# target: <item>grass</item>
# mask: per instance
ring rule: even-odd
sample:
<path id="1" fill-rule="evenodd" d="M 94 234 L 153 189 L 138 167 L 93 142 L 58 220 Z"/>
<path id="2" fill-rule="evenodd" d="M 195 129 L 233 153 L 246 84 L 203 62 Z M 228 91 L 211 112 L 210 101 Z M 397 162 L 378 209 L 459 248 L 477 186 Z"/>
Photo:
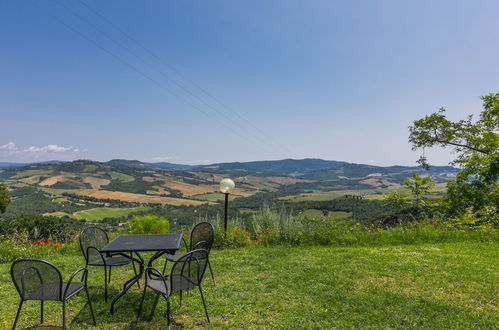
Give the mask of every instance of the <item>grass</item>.
<path id="1" fill-rule="evenodd" d="M 181 309 L 177 308 L 178 297 L 174 297 L 172 315 L 177 327 L 193 328 L 203 326 L 214 328 L 344 328 L 358 329 L 403 328 L 498 329 L 499 320 L 497 290 L 499 264 L 497 243 L 455 242 L 451 243 L 369 247 L 308 247 L 296 248 L 280 247 L 213 250 L 211 259 L 217 282 L 215 287 L 207 276 L 203 287 L 212 323 L 206 324 L 198 291 L 193 291 L 190 296 L 186 295 Z M 152 318 L 148 318 L 154 299 L 151 292 L 147 295 L 142 321 L 135 322 L 135 313 L 142 292 L 135 287 L 117 304 L 118 310 L 114 316 L 109 316 L 109 304 L 103 300 L 102 269 L 94 267 L 90 271 L 89 285 L 99 329 L 163 329 L 165 325 L 162 315 L 166 310 L 166 303 L 161 299 Z M 8 264 L 1 264 L 0 269 L 0 299 L 3 303 L 0 329 L 11 327 L 19 298 L 11 283 Z M 84 294 L 72 298 L 68 306 L 68 318 L 72 328 L 91 328 L 90 317 Z M 60 267 L 66 279 L 84 261 L 80 255 L 62 255 L 55 253 L 50 260 Z M 30 327 L 39 324 L 39 303 L 28 302 L 23 308 L 18 327 Z M 110 294 L 115 297 L 121 284 L 134 274 L 129 265 L 114 271 Z M 60 304 L 49 301 L 46 305 L 46 325 L 60 325 Z"/>
<path id="2" fill-rule="evenodd" d="M 123 173 L 117 172 L 111 171 L 113 172 L 109 172 L 109 176 L 110 175 L 112 179 L 116 179 L 121 181 L 124 182 L 131 182 L 135 180 L 135 178 L 134 177 Z"/>

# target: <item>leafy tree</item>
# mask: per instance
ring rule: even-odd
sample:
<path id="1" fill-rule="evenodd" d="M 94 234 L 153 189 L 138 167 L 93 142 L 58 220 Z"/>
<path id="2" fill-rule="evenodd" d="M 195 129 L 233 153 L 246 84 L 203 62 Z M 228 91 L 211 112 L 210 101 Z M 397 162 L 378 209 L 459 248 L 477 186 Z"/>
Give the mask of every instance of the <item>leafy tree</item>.
<path id="1" fill-rule="evenodd" d="M 11 200 L 9 194 L 9 193 L 6 187 L 3 183 L 0 183 L 0 213 L 4 213 L 5 212 L 7 207 Z"/>
<path id="2" fill-rule="evenodd" d="M 435 184 L 433 176 L 427 176 L 421 177 L 419 174 L 415 173 L 410 177 L 406 178 L 404 182 L 404 186 L 409 189 L 413 196 L 415 201 L 416 207 L 418 207 L 420 202 L 423 197 L 423 195 L 431 193 Z"/>
<path id="3" fill-rule="evenodd" d="M 428 148 L 436 146 L 452 148 L 453 152 L 458 155 L 452 164 L 460 166 L 462 170 L 455 179 L 448 182 L 448 189 L 444 201 L 449 215 L 456 216 L 463 216 L 470 208 L 477 214 L 481 214 L 486 218 L 498 221 L 499 190 L 498 186 L 499 170 L 499 93 L 492 93 L 481 98 L 483 102 L 483 108 L 478 120 L 474 121 L 471 115 L 466 119 L 454 122 L 447 119 L 444 108 L 442 108 L 437 112 L 416 121 L 409 128 L 410 132 L 409 141 L 412 145 L 413 150 Z M 419 161 L 423 166 L 428 167 L 427 158 L 421 157 Z"/>
<path id="4" fill-rule="evenodd" d="M 408 206 L 409 206 L 409 197 L 406 193 L 394 192 L 389 192 L 383 195 L 383 200 L 386 206 L 387 206 L 397 211 L 398 211 Z"/>

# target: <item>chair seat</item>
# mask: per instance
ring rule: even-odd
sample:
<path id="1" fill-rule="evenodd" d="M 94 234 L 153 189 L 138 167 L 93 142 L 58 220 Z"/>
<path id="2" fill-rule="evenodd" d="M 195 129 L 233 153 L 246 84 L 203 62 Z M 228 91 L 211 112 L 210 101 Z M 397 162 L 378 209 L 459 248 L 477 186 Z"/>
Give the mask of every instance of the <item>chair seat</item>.
<path id="1" fill-rule="evenodd" d="M 173 285 L 174 289 L 172 292 L 169 292 L 170 280 L 170 276 L 165 276 L 166 283 L 166 287 L 162 279 L 157 278 L 151 279 L 147 281 L 147 286 L 156 291 L 161 293 L 166 296 L 170 293 L 170 295 L 175 293 L 179 291 L 186 290 L 197 285 L 188 277 L 180 275 L 173 275 L 172 280 L 173 278 Z"/>
<path id="2" fill-rule="evenodd" d="M 132 260 L 128 258 L 124 257 L 109 257 L 104 259 L 105 261 L 105 265 L 110 266 L 117 266 L 126 265 L 132 262 Z M 97 266 L 104 266 L 104 262 L 101 260 L 95 260 L 97 261 L 89 262 L 88 265 Z"/>
<path id="3" fill-rule="evenodd" d="M 60 300 L 60 282 L 48 282 L 40 285 L 29 293 L 26 300 Z M 68 299 L 80 291 L 84 288 L 84 284 L 81 282 L 72 282 L 70 285 L 65 297 L 64 300 Z M 64 294 L 68 284 L 67 282 L 62 282 L 62 294 Z"/>

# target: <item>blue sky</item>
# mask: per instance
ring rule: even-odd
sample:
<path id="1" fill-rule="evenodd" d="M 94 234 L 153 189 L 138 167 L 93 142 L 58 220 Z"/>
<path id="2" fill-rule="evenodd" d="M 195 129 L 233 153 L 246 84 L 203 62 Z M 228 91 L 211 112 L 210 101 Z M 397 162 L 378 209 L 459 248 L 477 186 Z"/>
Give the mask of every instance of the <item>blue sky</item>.
<path id="1" fill-rule="evenodd" d="M 498 91 L 499 64 L 499 1 L 270 1 L 162 1 L 24 0 L 0 2 L 0 161 L 38 161 L 54 159 L 66 160 L 83 158 L 103 161 L 120 158 L 195 164 L 218 162 L 310 157 L 382 165 L 413 165 L 420 153 L 413 153 L 407 141 L 409 124 L 442 106 L 447 108 L 449 117 L 456 120 L 481 111 L 480 95 Z M 454 157 L 444 150 L 426 151 L 431 163 L 444 165 Z"/>

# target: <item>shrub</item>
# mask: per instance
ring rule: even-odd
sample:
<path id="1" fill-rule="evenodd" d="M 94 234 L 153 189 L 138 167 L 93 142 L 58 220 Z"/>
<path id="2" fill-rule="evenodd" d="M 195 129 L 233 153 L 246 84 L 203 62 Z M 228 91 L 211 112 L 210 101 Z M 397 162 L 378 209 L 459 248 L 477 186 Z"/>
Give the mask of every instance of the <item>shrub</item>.
<path id="1" fill-rule="evenodd" d="M 133 216 L 129 221 L 128 219 L 127 224 L 131 232 L 136 234 L 155 233 L 168 233 L 170 225 L 168 220 L 165 218 L 152 215 L 145 215 L 143 216 Z"/>
<path id="2" fill-rule="evenodd" d="M 71 222 L 70 220 L 53 217 L 34 215 L 22 215 L 0 219 L 0 234 L 7 235 L 15 235 L 19 238 L 23 238 L 26 240 L 36 240 L 41 238 L 50 239 L 55 239 L 63 241 L 67 241 L 74 236 L 80 229 L 80 225 L 76 222 Z"/>

